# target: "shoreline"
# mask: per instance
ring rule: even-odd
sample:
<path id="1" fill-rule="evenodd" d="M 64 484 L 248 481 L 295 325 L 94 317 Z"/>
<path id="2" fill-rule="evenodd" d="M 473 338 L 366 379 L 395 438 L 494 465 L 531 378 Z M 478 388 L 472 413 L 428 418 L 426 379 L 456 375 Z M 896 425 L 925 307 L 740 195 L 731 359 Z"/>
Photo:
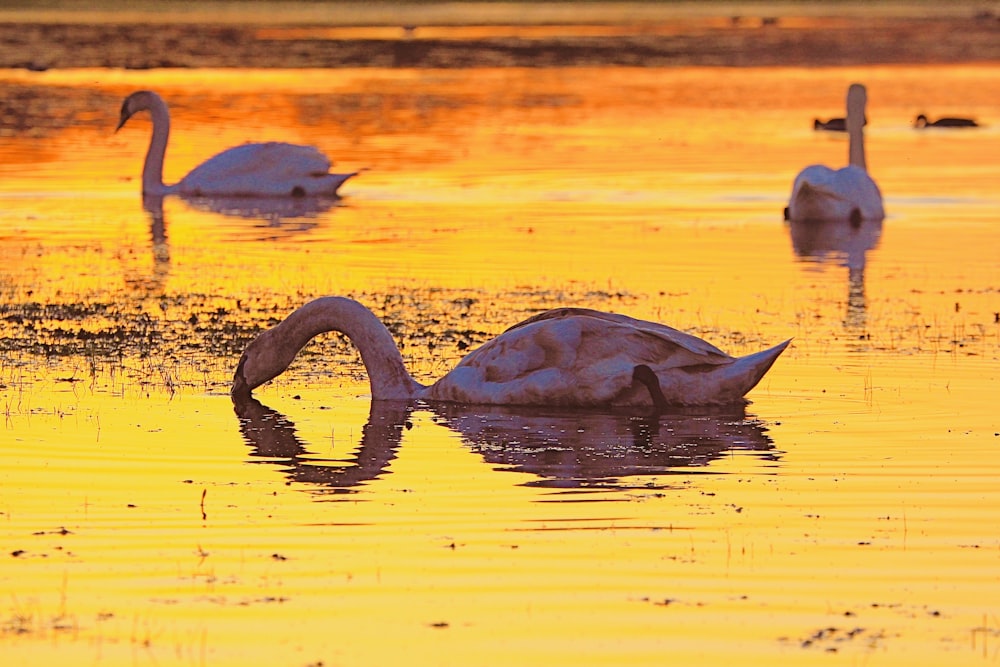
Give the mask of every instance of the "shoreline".
<path id="1" fill-rule="evenodd" d="M 1000 21 L 976 19 L 837 19 L 833 21 L 816 20 L 804 25 L 736 23 L 727 27 L 696 21 L 656 32 L 644 25 L 612 35 L 572 34 L 572 30 L 525 36 L 507 34 L 459 39 L 444 37 L 420 37 L 421 30 L 398 29 L 398 37 L 345 37 L 302 34 L 275 35 L 278 29 L 254 26 L 173 24 L 0 24 L 0 68 L 51 69 L 92 67 L 135 69 L 170 68 L 311 68 L 370 67 L 457 68 L 469 67 L 690 66 L 752 67 L 786 65 L 817 66 L 1000 62 Z"/>
<path id="2" fill-rule="evenodd" d="M 392 18 L 415 20 L 409 24 L 385 19 L 386 5 L 375 3 L 366 13 L 350 3 L 346 12 L 324 19 L 318 12 L 330 13 L 331 5 L 290 3 L 290 8 L 312 7 L 312 15 L 293 10 L 266 24 L 252 19 L 264 14 L 235 15 L 212 14 L 208 9 L 170 14 L 154 12 L 141 21 L 132 16 L 101 14 L 105 20 L 95 20 L 95 12 L 62 12 L 58 21 L 52 10 L 7 10 L 0 12 L 0 68 L 39 70 L 73 68 L 324 68 L 353 67 L 460 68 L 474 67 L 687 66 L 759 67 L 764 66 L 844 66 L 900 64 L 964 64 L 1000 62 L 1000 13 L 979 5 L 948 6 L 949 11 L 927 13 L 922 3 L 895 4 L 866 12 L 860 4 L 773 3 L 740 6 L 741 14 L 727 12 L 730 4 L 584 3 L 572 16 L 570 3 L 404 4 Z M 258 11 L 283 12 L 285 3 L 251 3 Z M 41 13 L 54 20 L 40 20 Z"/>
<path id="3" fill-rule="evenodd" d="M 8 0 L 0 10 L 0 23 L 196 23 L 222 25 L 318 25 L 348 27 L 366 26 L 569 25 L 620 25 L 715 17 L 900 18 L 970 18 L 982 13 L 1000 17 L 1000 0 L 957 0 L 943 4 L 934 0 L 891 0 L 875 3 L 863 0 L 757 0 L 743 3 L 723 0 L 525 0 L 401 0 L 340 1 L 292 0 L 101 0 L 83 6 L 74 0 Z"/>

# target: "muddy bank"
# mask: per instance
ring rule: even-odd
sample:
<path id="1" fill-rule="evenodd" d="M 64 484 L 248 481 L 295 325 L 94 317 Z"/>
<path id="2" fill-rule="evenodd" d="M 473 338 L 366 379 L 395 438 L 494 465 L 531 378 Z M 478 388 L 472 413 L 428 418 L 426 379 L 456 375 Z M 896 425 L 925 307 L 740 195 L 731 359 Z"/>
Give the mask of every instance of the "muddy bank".
<path id="1" fill-rule="evenodd" d="M 575 29 L 534 30 L 527 35 L 495 28 L 479 36 L 455 38 L 424 27 L 389 29 L 374 37 L 359 37 L 333 29 L 325 34 L 320 25 L 268 27 L 258 25 L 171 23 L 104 23 L 0 22 L 0 67 L 41 69 L 78 67 L 133 68 L 249 67 L 258 68 L 409 67 L 413 68 L 628 66 L 848 66 L 870 64 L 974 63 L 1000 61 L 1000 21 L 995 13 L 986 11 L 965 16 L 913 17 L 888 16 L 797 19 L 793 17 L 682 19 L 666 24 L 625 26 L 611 34 L 594 34 L 580 26 Z"/>

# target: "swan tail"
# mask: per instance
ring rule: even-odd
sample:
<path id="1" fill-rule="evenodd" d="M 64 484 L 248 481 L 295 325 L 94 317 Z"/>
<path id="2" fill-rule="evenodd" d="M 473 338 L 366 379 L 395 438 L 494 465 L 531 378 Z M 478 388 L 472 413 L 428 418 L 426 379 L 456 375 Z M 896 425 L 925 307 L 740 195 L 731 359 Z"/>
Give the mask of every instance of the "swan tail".
<path id="1" fill-rule="evenodd" d="M 332 173 L 316 174 L 316 178 L 315 182 L 306 182 L 292 187 L 290 194 L 294 197 L 317 196 L 336 197 L 340 197 L 339 188 L 347 181 L 361 172 L 351 172 L 349 173 Z"/>
<path id="2" fill-rule="evenodd" d="M 359 170 L 354 172 L 337 174 L 330 174 L 330 182 L 332 186 L 332 191 L 335 193 L 345 182 L 361 173 Z"/>
<path id="3" fill-rule="evenodd" d="M 790 343 L 791 338 L 771 348 L 738 358 L 727 370 L 729 374 L 736 379 L 739 386 L 740 396 L 744 395 L 755 387 Z"/>
<path id="4" fill-rule="evenodd" d="M 746 403 L 745 395 L 757 385 L 792 340 L 788 340 L 768 349 L 720 364 L 703 364 L 679 368 L 660 373 L 659 380 L 664 397 L 661 402 L 671 405 L 732 405 Z M 654 405 L 660 400 L 650 389 Z M 641 376 L 635 378 L 648 386 Z"/>

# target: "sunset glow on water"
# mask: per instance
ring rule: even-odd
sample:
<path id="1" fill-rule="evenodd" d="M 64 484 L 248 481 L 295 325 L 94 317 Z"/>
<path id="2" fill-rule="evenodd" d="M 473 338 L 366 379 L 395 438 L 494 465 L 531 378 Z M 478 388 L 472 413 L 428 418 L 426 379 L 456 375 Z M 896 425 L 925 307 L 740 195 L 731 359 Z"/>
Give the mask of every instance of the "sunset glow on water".
<path id="1" fill-rule="evenodd" d="M 629 68 L 415 70 L 0 71 L 0 83 L 42 99 L 28 130 L 0 136 L 0 405 L 5 410 L 0 440 L 0 650 L 4 664 L 210 665 L 731 664 L 994 665 L 1000 658 L 999 509 L 1000 264 L 997 259 L 1000 167 L 1000 67 L 891 67 L 822 69 Z M 239 353 L 254 335 L 312 297 L 352 295 L 388 322 L 415 377 L 428 382 L 444 374 L 470 349 L 541 309 L 575 304 L 665 322 L 740 355 L 794 338 L 744 410 L 660 416 L 371 406 L 361 361 L 345 339 L 330 334 L 314 341 L 285 374 L 255 393 L 260 402 L 238 417 L 227 394 Z M 316 144 L 344 170 L 365 170 L 342 188 L 342 201 L 236 215 L 175 197 L 142 205 L 139 174 L 151 127 L 144 116 L 113 134 L 122 97 L 142 87 L 157 90 L 172 106 L 168 183 L 217 151 L 252 139 Z M 800 228 L 782 220 L 793 177 L 807 163 L 845 164 L 846 138 L 812 131 L 812 118 L 842 115 L 845 88 L 857 80 L 868 86 L 867 164 L 885 197 L 886 221 L 858 228 Z M 915 131 L 910 123 L 919 114 L 977 116 L 985 127 L 968 131 Z"/>

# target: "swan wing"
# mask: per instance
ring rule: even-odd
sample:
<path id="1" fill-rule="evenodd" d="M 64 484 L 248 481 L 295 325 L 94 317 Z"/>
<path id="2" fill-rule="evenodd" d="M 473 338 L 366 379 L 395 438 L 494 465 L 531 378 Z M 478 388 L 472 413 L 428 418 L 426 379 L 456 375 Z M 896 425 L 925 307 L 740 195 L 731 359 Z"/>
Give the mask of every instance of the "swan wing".
<path id="1" fill-rule="evenodd" d="M 647 404 L 651 402 L 647 391 L 633 379 L 634 368 L 643 363 L 663 378 L 673 370 L 730 364 L 734 359 L 707 342 L 669 327 L 624 316 L 583 309 L 567 308 L 543 313 L 516 325 L 464 358 L 454 370 L 429 389 L 427 398 L 471 403 L 570 406 Z"/>
<path id="2" fill-rule="evenodd" d="M 684 349 L 696 355 L 719 355 L 729 358 L 726 354 L 718 348 L 702 339 L 660 323 L 641 320 L 624 315 L 583 308 L 570 307 L 549 310 L 529 318 L 510 327 L 507 331 L 511 331 L 530 325 L 543 322 L 555 321 L 567 318 L 581 318 L 590 321 L 590 327 L 597 330 L 612 329 L 641 332 L 652 337 L 650 342 L 659 340 L 661 345 L 676 346 Z"/>
<path id="3" fill-rule="evenodd" d="M 210 158 L 190 172 L 178 185 L 178 191 L 189 195 L 272 196 L 335 194 L 337 187 L 351 175 L 329 174 L 331 164 L 328 158 L 315 147 L 276 142 L 250 143 L 228 149 Z"/>

